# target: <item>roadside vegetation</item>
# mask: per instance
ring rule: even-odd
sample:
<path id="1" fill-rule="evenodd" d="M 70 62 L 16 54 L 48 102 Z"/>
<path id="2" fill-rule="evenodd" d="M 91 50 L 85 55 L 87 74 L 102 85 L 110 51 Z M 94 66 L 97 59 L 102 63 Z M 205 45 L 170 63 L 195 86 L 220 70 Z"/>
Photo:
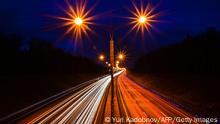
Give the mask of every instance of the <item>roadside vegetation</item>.
<path id="1" fill-rule="evenodd" d="M 97 64 L 93 61 L 89 59 L 84 57 L 74 56 L 59 49 L 55 47 L 49 42 L 39 39 L 35 38 L 31 40 L 24 44 L 22 38 L 16 35 L 7 35 L 0 33 L 0 57 L 1 55 L 0 64 L 0 88 L 1 104 L 0 108 L 1 110 L 0 117 L 6 115 L 23 108 L 34 103 L 44 99 L 71 87 L 88 80 L 97 77 L 106 73 L 105 68 Z"/>
<path id="2" fill-rule="evenodd" d="M 136 81 L 143 83 L 147 87 L 163 94 L 167 97 L 185 106 L 188 110 L 192 111 L 196 114 L 204 116 L 220 117 L 220 98 L 219 93 L 220 81 L 219 76 L 220 78 L 220 32 L 213 28 L 210 28 L 206 31 L 201 33 L 196 36 L 192 36 L 188 35 L 183 41 L 177 44 L 170 46 L 162 48 L 147 54 L 139 58 L 136 62 L 135 68 L 129 72 L 130 77 Z"/>

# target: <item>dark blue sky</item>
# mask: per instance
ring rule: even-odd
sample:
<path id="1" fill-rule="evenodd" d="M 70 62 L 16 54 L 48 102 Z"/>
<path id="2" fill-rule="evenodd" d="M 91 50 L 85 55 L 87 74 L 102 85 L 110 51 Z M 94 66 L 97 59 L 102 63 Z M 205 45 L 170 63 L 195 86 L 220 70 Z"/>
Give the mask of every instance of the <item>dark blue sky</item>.
<path id="1" fill-rule="evenodd" d="M 160 5 L 157 10 L 157 12 L 161 10 L 165 12 L 164 16 L 159 18 L 167 22 L 155 24 L 155 25 L 160 32 L 152 31 L 152 37 L 145 40 L 144 43 L 141 41 L 139 42 L 140 39 L 138 35 L 134 38 L 132 32 L 127 38 L 123 39 L 120 43 L 121 49 L 125 48 L 131 51 L 139 50 L 140 51 L 145 52 L 158 47 L 172 43 L 175 43 L 179 41 L 184 38 L 187 33 L 192 34 L 196 34 L 204 30 L 209 27 L 216 27 L 218 30 L 220 27 L 220 0 L 165 0 L 160 1 Z M 53 41 L 59 38 L 59 35 L 61 35 L 62 30 L 58 31 L 44 31 L 45 27 L 50 24 L 50 19 L 42 15 L 48 14 L 55 15 L 62 15 L 61 10 L 57 6 L 57 4 L 61 5 L 65 5 L 63 0 L 1 0 L 0 3 L 0 31 L 8 33 L 16 33 L 23 36 L 27 38 L 34 37 L 38 37 L 47 39 Z M 106 38 L 103 35 L 102 28 L 99 28 L 103 25 L 108 25 L 117 26 L 128 22 L 126 19 L 119 17 L 129 16 L 129 14 L 125 8 L 127 7 L 131 7 L 131 3 L 130 0 L 99 0 L 98 5 L 97 5 L 93 14 L 106 12 L 108 16 L 102 16 L 102 18 L 98 18 L 94 23 L 100 24 L 99 26 L 94 28 L 100 37 L 97 41 L 89 41 L 92 48 L 97 47 L 98 51 L 106 51 L 107 47 L 105 42 Z M 73 49 L 73 44 L 69 42 L 65 38 L 58 41 L 60 42 L 58 46 L 69 50 Z M 117 37 L 121 37 L 130 27 L 125 27 L 117 32 L 116 31 Z M 95 3 L 96 0 L 89 0 L 89 6 Z M 151 0 L 154 4 L 158 4 L 159 0 Z M 89 51 L 90 47 L 84 49 L 88 49 L 84 51 Z M 139 49 L 141 46 L 141 50 Z"/>

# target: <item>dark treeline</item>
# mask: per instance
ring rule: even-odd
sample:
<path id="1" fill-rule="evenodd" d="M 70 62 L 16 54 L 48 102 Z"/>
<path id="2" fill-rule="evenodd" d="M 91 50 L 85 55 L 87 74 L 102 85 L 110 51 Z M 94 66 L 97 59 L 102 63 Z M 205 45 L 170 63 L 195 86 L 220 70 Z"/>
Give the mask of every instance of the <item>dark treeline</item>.
<path id="1" fill-rule="evenodd" d="M 0 113 L 0 118 L 18 110 L 42 100 L 60 92 L 64 90 L 84 82 L 102 75 L 106 72 L 105 68 L 97 64 L 88 58 L 76 56 L 66 53 L 62 50 L 55 47 L 50 43 L 36 38 L 31 40 L 24 43 L 22 38 L 15 35 L 5 35 L 0 33 L 0 93 L 1 100 Z"/>
<path id="2" fill-rule="evenodd" d="M 83 57 L 73 56 L 70 54 L 66 53 L 60 49 L 54 47 L 51 43 L 44 41 L 40 39 L 33 39 L 27 44 L 26 44 L 25 48 L 21 48 L 23 47 L 21 38 L 15 35 L 5 36 L 7 35 L 0 34 L 0 54 L 1 58 L 0 65 L 0 71 L 1 75 L 22 74 L 30 75 L 31 74 L 48 74 L 52 75 L 55 74 L 59 74 L 92 73 L 100 73 L 100 71 L 103 71 L 103 68 L 91 60 Z"/>
<path id="3" fill-rule="evenodd" d="M 155 73 L 159 72 L 166 72 L 170 73 L 174 72 L 174 73 L 178 72 L 183 73 L 197 73 L 212 74 L 219 73 L 220 71 L 220 55 L 219 57 L 220 51 L 220 32 L 213 28 L 210 28 L 206 30 L 208 31 L 203 32 L 198 35 L 193 37 L 191 36 L 187 36 L 184 40 L 184 41 L 178 44 L 166 47 L 145 55 L 138 59 L 136 63 L 136 70 L 140 72 L 151 72 Z"/>
<path id="4" fill-rule="evenodd" d="M 201 33 L 196 36 L 188 36 L 181 42 L 175 45 L 165 47 L 155 51 L 147 54 L 139 58 L 136 63 L 135 70 L 136 74 L 141 75 L 141 82 L 143 78 L 151 88 L 163 94 L 169 98 L 189 108 L 198 115 L 207 116 L 220 117 L 220 106 L 219 95 L 217 95 L 219 92 L 219 85 L 220 63 L 220 32 L 213 28 L 209 28 L 209 29 Z"/>

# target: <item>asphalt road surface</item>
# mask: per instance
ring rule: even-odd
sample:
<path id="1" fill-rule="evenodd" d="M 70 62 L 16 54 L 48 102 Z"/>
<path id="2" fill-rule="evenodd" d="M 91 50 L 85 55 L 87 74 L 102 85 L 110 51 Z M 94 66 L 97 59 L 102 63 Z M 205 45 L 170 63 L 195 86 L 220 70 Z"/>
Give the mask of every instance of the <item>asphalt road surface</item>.
<path id="1" fill-rule="evenodd" d="M 178 105 L 163 97 L 159 94 L 155 93 L 127 77 L 126 72 L 125 70 L 124 72 L 117 77 L 115 78 L 114 85 L 114 98 L 113 103 L 114 101 L 113 118 L 111 113 L 112 107 L 110 100 L 111 102 L 111 90 L 108 90 L 100 104 L 100 106 L 95 119 L 94 123 L 100 123 L 98 124 L 114 122 L 115 123 L 151 123 L 163 124 L 188 123 L 197 123 L 200 121 L 194 120 L 195 118 L 189 113 L 182 109 L 178 107 Z"/>
<path id="2" fill-rule="evenodd" d="M 94 80 L 89 81 L 79 85 L 45 100 L 28 107 L 18 112 L 12 114 L 0 120 L 6 123 L 34 124 L 36 123 L 45 124 L 89 124 L 96 123 L 94 124 L 113 123 L 159 123 L 164 124 L 187 123 L 197 123 L 193 120 L 193 116 L 173 103 L 156 93 L 135 82 L 127 77 L 125 68 L 124 69 L 114 74 L 114 82 L 113 101 L 112 98 L 112 91 L 111 78 L 109 75 L 98 78 Z"/>

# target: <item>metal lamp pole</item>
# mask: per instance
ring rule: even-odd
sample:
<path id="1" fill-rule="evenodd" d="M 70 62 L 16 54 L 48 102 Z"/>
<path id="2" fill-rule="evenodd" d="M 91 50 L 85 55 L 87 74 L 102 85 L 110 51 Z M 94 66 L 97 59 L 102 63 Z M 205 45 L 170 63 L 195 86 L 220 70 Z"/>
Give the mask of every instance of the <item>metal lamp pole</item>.
<path id="1" fill-rule="evenodd" d="M 111 84 L 112 90 L 111 93 L 112 91 L 111 98 L 111 117 L 114 117 L 114 76 L 113 78 L 114 70 L 114 64 L 115 66 L 114 57 L 114 45 L 113 34 L 111 34 L 110 37 L 110 60 L 111 68 L 110 66 L 111 70 L 110 68 L 111 72 L 110 70 L 111 74 Z"/>

